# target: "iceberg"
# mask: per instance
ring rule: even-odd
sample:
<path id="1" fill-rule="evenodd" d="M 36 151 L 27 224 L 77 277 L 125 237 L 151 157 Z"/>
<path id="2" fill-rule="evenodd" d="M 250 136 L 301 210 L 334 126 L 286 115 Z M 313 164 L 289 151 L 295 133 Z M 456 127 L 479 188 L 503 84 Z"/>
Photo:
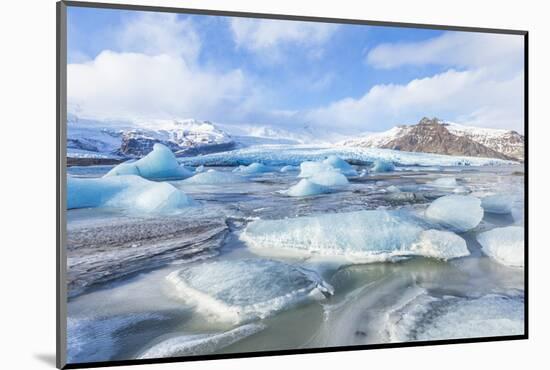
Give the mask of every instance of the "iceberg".
<path id="1" fill-rule="evenodd" d="M 251 248 L 261 254 L 279 254 L 283 252 L 305 256 L 318 255 L 341 259 L 345 258 L 352 263 L 363 263 L 396 260 L 403 257 L 416 256 L 435 257 L 445 260 L 464 256 L 470 254 L 460 237 L 452 234 L 433 230 L 421 220 L 403 211 L 369 210 L 353 212 L 328 214 L 277 220 L 257 220 L 249 223 L 240 237 Z"/>
<path id="2" fill-rule="evenodd" d="M 233 172 L 236 172 L 246 174 L 257 174 L 261 173 L 270 172 L 271 168 L 261 163 L 256 162 L 246 166 L 241 165 L 233 170 Z"/>
<path id="3" fill-rule="evenodd" d="M 183 183 L 188 184 L 214 184 L 235 183 L 239 183 L 247 180 L 245 178 L 232 173 L 222 172 L 214 170 L 210 170 L 206 172 L 200 172 L 189 178 L 183 180 Z"/>
<path id="4" fill-rule="evenodd" d="M 200 173 L 205 171 L 205 169 L 204 165 L 201 165 L 197 167 L 196 166 L 195 173 Z"/>
<path id="5" fill-rule="evenodd" d="M 321 162 L 305 161 L 300 164 L 300 173 L 297 177 L 304 178 L 308 178 L 313 176 L 319 173 L 326 172 L 337 172 L 337 170 L 329 164 Z"/>
<path id="6" fill-rule="evenodd" d="M 175 287 L 182 299 L 195 304 L 203 312 L 208 312 L 220 320 L 238 323 L 268 317 L 274 313 L 311 299 L 324 299 L 325 295 L 333 294 L 332 287 L 320 279 L 315 272 L 303 269 L 286 263 L 264 259 L 241 259 L 199 263 L 171 273 L 167 278 Z"/>
<path id="7" fill-rule="evenodd" d="M 430 182 L 429 185 L 437 187 L 453 187 L 457 186 L 456 178 L 452 177 L 444 177 L 436 179 Z"/>
<path id="8" fill-rule="evenodd" d="M 204 334 L 182 335 L 167 339 L 155 345 L 141 353 L 138 357 L 139 359 L 158 358 L 197 355 L 210 354 L 259 332 L 266 328 L 264 324 L 246 324 L 224 332 Z"/>
<path id="9" fill-rule="evenodd" d="M 329 155 L 324 161 L 323 159 L 323 163 L 327 164 L 336 169 L 343 174 L 347 176 L 358 176 L 357 172 L 350 164 L 339 157 L 335 155 Z"/>
<path id="10" fill-rule="evenodd" d="M 283 194 L 294 197 L 312 196 L 330 192 L 331 191 L 328 187 L 320 185 L 311 181 L 307 179 L 301 179 L 298 183 L 291 187 L 287 190 L 282 192 Z"/>
<path id="11" fill-rule="evenodd" d="M 329 187 L 338 186 L 344 186 L 349 183 L 346 177 L 342 174 L 338 172 L 332 171 L 324 171 L 326 172 L 321 172 L 309 177 L 309 181 L 316 184 L 323 186 Z"/>
<path id="12" fill-rule="evenodd" d="M 485 254 L 500 264 L 511 267 L 524 267 L 524 246 L 525 242 L 524 235 L 524 227 L 518 226 L 509 226 L 507 227 L 497 228 L 481 233 L 477 236 L 477 240 L 481 244 L 483 253 Z"/>
<path id="13" fill-rule="evenodd" d="M 386 160 L 378 159 L 379 160 L 375 160 L 372 169 L 373 172 L 391 172 L 395 170 L 395 165 L 391 162 Z"/>
<path id="14" fill-rule="evenodd" d="M 150 181 L 135 175 L 122 175 L 103 178 L 79 178 L 67 177 L 67 209 L 85 208 L 106 207 L 119 208 L 141 212 L 169 212 L 195 204 L 192 199 L 169 183 Z"/>
<path id="15" fill-rule="evenodd" d="M 387 192 L 392 193 L 400 193 L 401 191 L 398 187 L 394 185 L 391 185 L 386 188 L 386 190 Z"/>
<path id="16" fill-rule="evenodd" d="M 281 167 L 280 172 L 286 173 L 284 172 L 290 172 L 299 170 L 299 167 L 290 165 L 286 165 L 286 166 Z"/>
<path id="17" fill-rule="evenodd" d="M 439 198 L 432 202 L 425 212 L 427 218 L 453 230 L 459 232 L 464 232 L 473 229 L 478 225 L 483 217 L 483 209 L 481 206 L 481 201 L 475 197 L 467 195 L 448 195 Z"/>
<path id="18" fill-rule="evenodd" d="M 497 214 L 507 214 L 511 213 L 514 201 L 514 197 L 507 195 L 499 194 L 494 195 L 490 195 L 485 197 L 481 199 L 481 205 L 485 211 L 485 212 Z"/>
<path id="19" fill-rule="evenodd" d="M 127 175 L 138 175 L 147 179 L 183 179 L 191 176 L 193 174 L 186 168 L 179 164 L 175 156 L 169 148 L 162 144 L 155 143 L 151 152 L 142 158 L 136 161 L 123 163 L 116 166 L 103 177 Z"/>

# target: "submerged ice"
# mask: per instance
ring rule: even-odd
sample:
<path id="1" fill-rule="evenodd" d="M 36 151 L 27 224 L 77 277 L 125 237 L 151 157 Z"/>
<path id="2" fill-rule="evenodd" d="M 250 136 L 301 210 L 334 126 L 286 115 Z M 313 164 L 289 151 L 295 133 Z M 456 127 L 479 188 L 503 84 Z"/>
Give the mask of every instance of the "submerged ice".
<path id="1" fill-rule="evenodd" d="M 185 300 L 196 305 L 203 312 L 207 312 L 222 320 L 234 322 L 243 322 L 265 317 L 311 298 L 323 299 L 326 294 L 332 294 L 332 287 L 320 279 L 314 272 L 306 270 L 278 261 L 263 259 L 242 259 L 200 263 L 174 272 L 168 276 L 168 280 L 173 283 L 179 295 Z"/>
<path id="2" fill-rule="evenodd" d="M 450 227 L 453 231 L 464 232 L 474 228 L 478 225 L 483 217 L 483 209 L 481 206 L 481 201 L 476 197 L 465 195 L 447 195 L 439 198 L 432 202 L 426 211 L 426 217 L 446 227 Z"/>
<path id="3" fill-rule="evenodd" d="M 382 261 L 414 255 L 439 258 L 445 260 L 470 255 L 463 239 L 450 232 L 431 230 L 427 224 L 404 212 L 379 210 L 368 210 L 353 212 L 319 215 L 277 220 L 257 220 L 250 223 L 242 234 L 241 239 L 254 249 L 267 254 L 284 252 L 345 258 L 355 263 Z"/>
<path id="4" fill-rule="evenodd" d="M 520 226 L 509 226 L 494 229 L 481 233 L 477 236 L 477 240 L 481 244 L 483 253 L 499 263 L 511 267 L 524 267 L 524 228 Z"/>
<path id="5" fill-rule="evenodd" d="M 192 172 L 179 164 L 175 156 L 169 148 L 162 144 L 155 143 L 151 152 L 139 160 L 132 162 L 127 162 L 120 164 L 107 173 L 105 177 L 125 175 L 138 175 L 147 179 L 183 179 L 191 176 Z"/>

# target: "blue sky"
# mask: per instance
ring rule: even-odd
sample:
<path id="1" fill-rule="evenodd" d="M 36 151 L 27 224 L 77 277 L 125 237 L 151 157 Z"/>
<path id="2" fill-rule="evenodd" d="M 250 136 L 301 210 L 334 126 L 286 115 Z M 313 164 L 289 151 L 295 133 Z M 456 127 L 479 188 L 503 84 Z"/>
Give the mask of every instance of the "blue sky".
<path id="1" fill-rule="evenodd" d="M 68 90 L 69 108 L 84 116 L 113 119 L 194 118 L 226 123 L 241 123 L 278 126 L 289 128 L 306 124 L 324 130 L 351 133 L 382 131 L 398 124 L 417 122 L 423 116 L 437 116 L 447 120 L 478 126 L 514 129 L 521 132 L 523 124 L 523 44 L 520 36 L 486 34 L 388 27 L 266 20 L 68 7 Z"/>

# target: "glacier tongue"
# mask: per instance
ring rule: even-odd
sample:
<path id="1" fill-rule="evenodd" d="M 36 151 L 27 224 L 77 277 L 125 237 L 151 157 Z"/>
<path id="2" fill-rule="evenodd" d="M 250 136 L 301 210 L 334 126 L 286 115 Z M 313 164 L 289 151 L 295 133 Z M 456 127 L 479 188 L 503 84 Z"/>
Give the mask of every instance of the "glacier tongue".
<path id="1" fill-rule="evenodd" d="M 320 279 L 314 272 L 304 270 L 282 262 L 264 259 L 242 259 L 206 262 L 188 267 L 172 273 L 168 276 L 168 280 L 173 283 L 179 295 L 185 300 L 196 304 L 203 312 L 207 312 L 219 319 L 237 323 L 266 317 L 278 311 L 286 309 L 291 306 L 312 298 L 323 299 L 325 294 L 332 294 L 332 287 Z"/>
<path id="2" fill-rule="evenodd" d="M 292 253 L 311 255 L 315 254 L 338 258 L 343 257 L 354 263 L 384 261 L 414 255 L 439 258 L 444 260 L 469 255 L 464 240 L 453 233 L 433 230 L 429 230 L 429 225 L 405 212 L 399 211 L 369 210 L 365 211 L 319 215 L 278 220 L 256 220 L 249 224 L 241 235 L 241 239 L 258 252 L 270 254 L 285 251 Z"/>

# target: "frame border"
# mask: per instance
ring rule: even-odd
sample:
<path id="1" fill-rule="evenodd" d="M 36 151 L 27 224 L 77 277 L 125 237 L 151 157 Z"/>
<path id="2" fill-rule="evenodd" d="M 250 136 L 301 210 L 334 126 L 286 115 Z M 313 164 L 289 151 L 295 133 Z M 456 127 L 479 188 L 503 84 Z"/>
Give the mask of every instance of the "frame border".
<path id="1" fill-rule="evenodd" d="M 57 299 L 56 314 L 56 367 L 60 369 L 72 369 L 167 363 L 257 357 L 353 351 L 376 349 L 397 348 L 521 340 L 529 339 L 528 256 L 529 223 L 528 219 L 529 187 L 528 165 L 529 149 L 528 143 L 529 91 L 528 81 L 529 73 L 528 30 L 490 28 L 381 21 L 263 13 L 140 5 L 60 0 L 56 4 L 56 63 L 56 128 L 57 132 L 56 149 L 56 174 L 57 178 L 56 191 L 57 206 L 56 213 L 56 269 L 56 295 Z M 524 274 L 524 334 L 520 335 L 422 341 L 329 347 L 216 354 L 149 359 L 134 359 L 111 361 L 76 363 L 67 363 L 66 353 L 67 335 L 66 318 L 67 320 L 66 255 L 64 246 L 66 239 L 66 151 L 67 87 L 67 7 L 72 7 L 159 12 L 185 14 L 220 16 L 315 22 L 409 28 L 518 35 L 524 37 L 524 197 L 524 226 L 526 230 L 524 242 L 524 255 L 525 259 Z"/>

